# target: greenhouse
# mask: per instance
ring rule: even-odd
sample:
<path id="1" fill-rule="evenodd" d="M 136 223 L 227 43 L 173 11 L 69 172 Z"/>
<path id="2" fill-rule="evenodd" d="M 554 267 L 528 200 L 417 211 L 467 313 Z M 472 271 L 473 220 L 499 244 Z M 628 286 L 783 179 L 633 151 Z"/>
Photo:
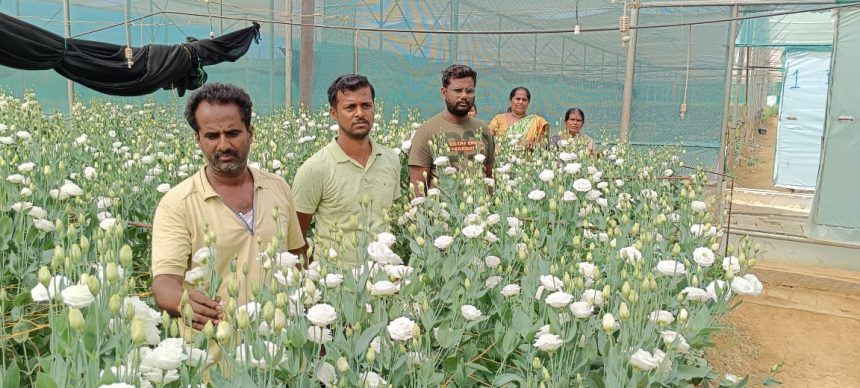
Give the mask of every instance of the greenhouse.
<path id="1" fill-rule="evenodd" d="M 860 0 L 574 0 L 570 1 L 384 0 L 0 0 L 0 379 L 3 387 L 413 387 L 854 386 L 860 378 L 851 361 L 860 361 L 860 206 L 856 206 L 860 139 L 857 71 L 860 61 Z"/>

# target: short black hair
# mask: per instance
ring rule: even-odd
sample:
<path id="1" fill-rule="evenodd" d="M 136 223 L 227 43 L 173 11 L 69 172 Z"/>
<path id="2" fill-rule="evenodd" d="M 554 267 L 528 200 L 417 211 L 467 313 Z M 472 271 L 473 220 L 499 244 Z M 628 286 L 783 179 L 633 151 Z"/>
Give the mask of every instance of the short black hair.
<path id="1" fill-rule="evenodd" d="M 529 101 L 531 100 L 531 96 L 530 92 L 526 87 L 522 86 L 518 86 L 511 90 L 509 98 L 509 100 L 512 100 L 516 94 L 516 92 L 521 90 L 525 92 L 527 97 L 528 102 Z"/>
<path id="2" fill-rule="evenodd" d="M 575 113 L 579 113 L 582 119 L 583 123 L 585 122 L 585 113 L 579 108 L 575 108 L 575 107 L 567 110 L 564 117 L 564 121 L 568 120 L 571 114 Z"/>
<path id="3" fill-rule="evenodd" d="M 442 87 L 447 88 L 450 84 L 451 79 L 472 78 L 475 84 L 477 84 L 477 73 L 473 69 L 468 66 L 464 65 L 454 64 L 445 69 L 442 73 Z"/>
<path id="4" fill-rule="evenodd" d="M 364 75 L 350 74 L 340 76 L 334 80 L 328 89 L 328 100 L 331 107 L 336 109 L 337 101 L 337 94 L 340 92 L 344 93 L 347 91 L 355 91 L 366 87 L 370 87 L 371 96 L 375 101 L 375 92 L 374 88 L 368 79 Z"/>
<path id="5" fill-rule="evenodd" d="M 197 134 L 199 131 L 199 126 L 195 114 L 196 110 L 201 102 L 205 101 L 214 104 L 236 104 L 240 109 L 240 116 L 247 129 L 250 128 L 253 104 L 249 95 L 240 87 L 230 84 L 216 82 L 207 84 L 201 87 L 189 97 L 185 108 L 184 115 L 188 123 Z"/>

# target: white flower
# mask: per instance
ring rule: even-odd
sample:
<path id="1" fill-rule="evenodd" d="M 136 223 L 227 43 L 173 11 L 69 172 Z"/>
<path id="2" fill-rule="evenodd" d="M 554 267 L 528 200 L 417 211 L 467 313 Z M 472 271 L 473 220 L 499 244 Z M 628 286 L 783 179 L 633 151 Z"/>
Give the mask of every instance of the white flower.
<path id="1" fill-rule="evenodd" d="M 157 186 L 156 189 L 159 193 L 165 193 L 169 191 L 171 187 L 170 185 L 166 183 L 162 183 Z"/>
<path id="2" fill-rule="evenodd" d="M 141 368 L 146 367 L 159 369 L 163 371 L 173 370 L 178 368 L 187 360 L 187 356 L 183 351 L 182 340 L 179 338 L 179 346 L 172 339 L 168 338 L 163 341 L 155 348 L 145 356 L 141 362 Z"/>
<path id="3" fill-rule="evenodd" d="M 597 190 L 590 190 L 585 194 L 585 198 L 589 200 L 595 200 L 601 197 L 603 193 Z"/>
<path id="4" fill-rule="evenodd" d="M 542 351 L 549 352 L 554 351 L 558 349 L 563 345 L 564 341 L 557 335 L 549 333 L 544 333 L 537 337 L 533 345 Z"/>
<path id="5" fill-rule="evenodd" d="M 207 264 L 211 257 L 211 253 L 209 247 L 203 247 L 193 254 L 192 259 L 193 264 Z"/>
<path id="6" fill-rule="evenodd" d="M 576 153 L 560 152 L 558 158 L 558 159 L 563 161 L 566 162 L 576 159 Z"/>
<path id="7" fill-rule="evenodd" d="M 280 160 L 276 159 L 273 159 L 271 162 L 271 166 L 272 170 L 279 170 L 283 165 L 283 164 Z"/>
<path id="8" fill-rule="evenodd" d="M 321 383 L 326 387 L 332 387 L 337 386 L 338 380 L 335 368 L 333 365 L 327 362 L 323 362 L 319 367 L 316 374 L 316 377 L 320 383 Z"/>
<path id="9" fill-rule="evenodd" d="M 30 202 L 16 202 L 10 207 L 14 210 L 18 212 L 21 212 L 28 209 L 32 208 L 32 203 Z"/>
<path id="10" fill-rule="evenodd" d="M 11 183 L 16 184 L 20 184 L 24 183 L 26 179 L 27 178 L 20 174 L 12 174 L 7 176 L 6 180 Z"/>
<path id="11" fill-rule="evenodd" d="M 604 302 L 604 299 L 602 291 L 591 289 L 586 289 L 581 296 L 580 301 L 588 302 L 593 305 L 599 306 L 603 306 Z"/>
<path id="12" fill-rule="evenodd" d="M 307 331 L 308 335 L 308 340 L 316 344 L 324 345 L 332 341 L 333 337 L 330 329 L 318 326 L 309 326 Z"/>
<path id="13" fill-rule="evenodd" d="M 363 387 L 370 388 L 382 388 L 387 386 L 389 383 L 376 373 L 371 371 L 363 373 L 360 378 Z"/>
<path id="14" fill-rule="evenodd" d="M 448 248 L 453 242 L 453 238 L 451 236 L 443 235 L 438 237 L 434 240 L 434 246 L 439 249 L 443 250 Z"/>
<path id="15" fill-rule="evenodd" d="M 731 286 L 732 291 L 740 295 L 758 296 L 763 290 L 763 285 L 754 274 L 747 274 L 742 277 L 737 276 L 732 279 Z"/>
<path id="16" fill-rule="evenodd" d="M 542 275 L 539 279 L 544 288 L 549 291 L 555 291 L 560 290 L 563 286 L 562 280 L 552 275 Z"/>
<path id="17" fill-rule="evenodd" d="M 46 232 L 52 232 L 56 230 L 54 223 L 48 220 L 44 219 L 34 219 L 33 222 L 34 226 L 41 231 Z"/>
<path id="18" fill-rule="evenodd" d="M 728 273 L 735 274 L 741 270 L 740 263 L 738 257 L 732 256 L 728 256 L 723 259 L 722 268 Z"/>
<path id="19" fill-rule="evenodd" d="M 57 199 L 61 200 L 73 196 L 79 196 L 84 194 L 84 191 L 77 185 L 73 182 L 66 179 L 64 183 L 59 190 L 59 194 Z"/>
<path id="20" fill-rule="evenodd" d="M 659 365 L 663 358 L 656 357 L 649 352 L 642 349 L 639 349 L 631 355 L 629 361 L 632 366 L 637 369 L 644 371 L 649 371 L 655 369 Z M 659 349 L 655 349 L 655 353 L 660 350 Z"/>
<path id="21" fill-rule="evenodd" d="M 17 168 L 20 173 L 28 173 L 33 171 L 35 167 L 35 163 L 31 162 L 27 162 L 19 164 Z"/>
<path id="22" fill-rule="evenodd" d="M 403 265 L 389 265 L 384 268 L 387 274 L 391 277 L 397 279 L 401 279 L 406 277 L 411 276 L 414 271 L 414 267 Z"/>
<path id="23" fill-rule="evenodd" d="M 334 288 L 339 286 L 343 281 L 343 275 L 337 274 L 329 273 L 322 279 L 320 281 L 325 287 L 330 288 Z"/>
<path id="24" fill-rule="evenodd" d="M 370 294 L 374 296 L 388 296 L 393 295 L 400 291 L 400 286 L 391 282 L 386 280 L 382 280 L 377 282 L 372 285 L 370 290 Z"/>
<path id="25" fill-rule="evenodd" d="M 649 314 L 649 320 L 658 324 L 659 325 L 667 325 L 673 322 L 675 318 L 671 312 L 664 310 L 656 310 Z"/>
<path id="26" fill-rule="evenodd" d="M 573 301 L 573 296 L 569 294 L 562 291 L 556 291 L 547 296 L 545 300 L 546 304 L 551 306 L 557 308 L 565 307 Z"/>
<path id="27" fill-rule="evenodd" d="M 704 202 L 700 201 L 692 201 L 691 204 L 691 208 L 693 211 L 700 212 L 704 212 L 707 210 L 707 206 Z"/>
<path id="28" fill-rule="evenodd" d="M 661 275 L 677 277 L 682 276 L 686 273 L 685 267 L 683 263 L 673 260 L 661 260 L 656 264 L 656 269 Z"/>
<path id="29" fill-rule="evenodd" d="M 541 171 L 539 175 L 539 179 L 545 182 L 547 182 L 551 181 L 554 177 L 554 173 L 553 171 L 548 169 L 545 169 Z"/>
<path id="30" fill-rule="evenodd" d="M 473 160 L 478 163 L 484 163 L 486 159 L 486 156 L 482 154 L 478 153 L 479 154 L 474 155 Z"/>
<path id="31" fill-rule="evenodd" d="M 720 280 L 714 280 L 706 286 L 706 289 L 714 300 L 718 300 L 718 293 L 722 294 L 724 300 L 728 300 L 730 298 L 732 289 L 727 289 L 726 281 Z"/>
<path id="32" fill-rule="evenodd" d="M 440 156 L 436 158 L 435 158 L 433 162 L 434 166 L 446 166 L 449 162 L 449 158 L 446 156 Z"/>
<path id="33" fill-rule="evenodd" d="M 208 266 L 198 266 L 193 268 L 185 273 L 185 282 L 187 283 L 196 285 L 203 281 L 205 277 L 209 275 Z"/>
<path id="34" fill-rule="evenodd" d="M 306 314 L 307 319 L 313 324 L 319 326 L 326 326 L 337 320 L 337 314 L 335 310 L 331 305 L 322 303 L 315 305 L 309 308 Z"/>
<path id="35" fill-rule="evenodd" d="M 390 233 L 386 232 L 382 232 L 377 235 L 377 241 L 386 245 L 390 248 L 396 241 L 396 236 Z"/>
<path id="36" fill-rule="evenodd" d="M 483 234 L 484 230 L 480 225 L 468 225 L 461 230 L 462 234 L 466 237 L 471 239 L 480 237 Z"/>
<path id="37" fill-rule="evenodd" d="M 88 285 L 72 285 L 62 290 L 60 294 L 64 303 L 71 308 L 83 308 L 88 306 L 95 301 L 95 298 L 90 291 Z"/>
<path id="38" fill-rule="evenodd" d="M 517 284 L 508 284 L 502 288 L 500 292 L 503 296 L 507 297 L 511 297 L 519 294 L 521 289 L 521 287 Z"/>
<path id="39" fill-rule="evenodd" d="M 577 265 L 579 273 L 585 277 L 589 279 L 593 279 L 596 272 L 600 272 L 594 264 L 587 262 L 578 262 Z"/>
<path id="40" fill-rule="evenodd" d="M 528 194 L 528 198 L 532 200 L 537 201 L 542 199 L 546 197 L 546 193 L 540 190 L 533 190 Z"/>
<path id="41" fill-rule="evenodd" d="M 675 350 L 682 353 L 686 353 L 690 350 L 690 346 L 682 335 L 674 331 L 668 330 L 660 331 L 662 340 L 666 346 Z"/>
<path id="42" fill-rule="evenodd" d="M 243 305 L 242 305 L 237 308 L 237 313 L 241 311 L 246 311 L 250 319 L 254 319 L 259 311 L 261 310 L 262 306 L 259 302 L 249 302 Z"/>
<path id="43" fill-rule="evenodd" d="M 569 307 L 572 313 L 576 318 L 583 319 L 589 318 L 593 312 L 593 306 L 589 302 L 585 301 L 578 301 L 570 304 Z"/>
<path id="44" fill-rule="evenodd" d="M 572 175 L 576 174 L 580 171 L 582 167 L 580 163 L 567 163 L 564 167 L 563 169 L 566 174 Z M 589 183 L 588 180 L 584 180 L 584 181 Z M 576 185 L 576 183 L 573 184 Z"/>
<path id="45" fill-rule="evenodd" d="M 485 280 L 485 286 L 488 288 L 493 288 L 499 285 L 502 280 L 503 279 L 499 276 L 491 276 Z"/>
<path id="46" fill-rule="evenodd" d="M 99 222 L 99 227 L 104 230 L 106 231 L 110 229 L 116 224 L 117 220 L 114 218 L 107 218 Z"/>
<path id="47" fill-rule="evenodd" d="M 573 186 L 574 190 L 578 191 L 579 192 L 587 192 L 591 190 L 592 190 L 592 185 L 590 181 L 586 179 L 581 178 L 574 181 Z"/>
<path id="48" fill-rule="evenodd" d="M 577 201 L 576 193 L 569 191 L 565 191 L 562 196 L 562 201 L 567 202 Z"/>
<path id="49" fill-rule="evenodd" d="M 620 257 L 626 262 L 632 264 L 642 260 L 642 255 L 640 251 L 636 248 L 632 246 L 631 246 L 620 249 Z"/>
<path id="50" fill-rule="evenodd" d="M 0 137 L 0 144 L 9 145 L 15 144 L 15 140 L 11 137 L 7 136 L 2 136 L 4 137 Z"/>
<path id="51" fill-rule="evenodd" d="M 460 310 L 462 315 L 466 320 L 473 321 L 478 319 L 482 316 L 482 312 L 473 305 L 466 304 L 461 306 Z"/>
<path id="52" fill-rule="evenodd" d="M 381 264 L 402 264 L 402 259 L 395 253 L 394 253 L 386 243 L 375 241 L 368 244 L 367 251 L 371 259 Z"/>
<path id="53" fill-rule="evenodd" d="M 31 196 L 33 192 L 32 191 L 30 188 L 26 187 L 22 187 L 20 191 L 20 196 L 23 197 L 27 197 Z"/>
<path id="54" fill-rule="evenodd" d="M 17 137 L 25 141 L 27 141 L 31 140 L 32 137 L 30 133 L 25 131 L 17 131 L 16 134 Z"/>
<path id="55" fill-rule="evenodd" d="M 693 258 L 696 263 L 705 268 L 709 267 L 713 264 L 715 260 L 715 256 L 712 250 L 708 248 L 704 247 L 699 247 L 694 250 L 693 254 Z"/>
<path id="56" fill-rule="evenodd" d="M 492 268 L 497 268 L 501 264 L 501 260 L 499 257 L 490 255 L 492 256 L 489 256 L 485 257 L 484 261 L 487 267 Z"/>
<path id="57" fill-rule="evenodd" d="M 695 287 L 686 287 L 680 292 L 686 296 L 686 301 L 703 302 L 712 299 L 712 295 L 706 290 L 701 288 Z"/>
<path id="58" fill-rule="evenodd" d="M 401 341 L 407 341 L 413 338 L 413 333 L 416 323 L 407 317 L 400 317 L 388 323 L 387 330 L 392 340 Z"/>

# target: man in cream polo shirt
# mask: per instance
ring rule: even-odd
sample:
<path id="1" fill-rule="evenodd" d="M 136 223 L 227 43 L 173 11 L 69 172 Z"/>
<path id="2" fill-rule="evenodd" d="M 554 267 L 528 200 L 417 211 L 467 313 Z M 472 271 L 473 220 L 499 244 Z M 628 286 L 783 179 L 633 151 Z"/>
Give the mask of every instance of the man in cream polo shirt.
<path id="1" fill-rule="evenodd" d="M 206 231 L 214 237 L 214 269 L 225 279 L 230 273 L 230 261 L 236 257 L 236 271 L 240 285 L 237 303 L 241 305 L 250 299 L 250 284 L 262 282 L 263 273 L 259 257 L 276 235 L 283 246 L 279 249 L 301 255 L 304 245 L 289 185 L 279 176 L 248 167 L 248 156 L 254 136 L 254 127 L 250 124 L 252 104 L 249 96 L 242 89 L 228 84 L 212 83 L 203 86 L 189 98 L 185 112 L 186 119 L 194 130 L 197 143 L 207 159 L 207 164 L 199 172 L 180 183 L 165 194 L 155 211 L 152 240 L 152 289 L 156 304 L 173 316 L 181 316 L 180 303 L 184 289 L 189 289 L 189 303 L 194 312 L 192 327 L 200 331 L 210 319 L 216 325 L 223 317 L 219 301 L 227 296 L 225 281 L 215 295 L 208 295 L 185 284 L 186 271 L 192 270 L 194 253 L 207 246 Z"/>
<path id="2" fill-rule="evenodd" d="M 401 168 L 398 156 L 393 151 L 374 142 L 369 136 L 373 126 L 375 111 L 374 101 L 375 91 L 365 76 L 351 74 L 338 77 L 328 89 L 331 116 L 339 125 L 338 137 L 306 160 L 298 170 L 293 182 L 298 219 L 305 237 L 309 228 L 311 220 L 315 220 L 314 238 L 316 259 L 330 260 L 339 265 L 356 265 L 364 255 L 358 249 L 377 239 L 377 234 L 387 230 L 384 214 L 401 194 L 399 180 Z"/>

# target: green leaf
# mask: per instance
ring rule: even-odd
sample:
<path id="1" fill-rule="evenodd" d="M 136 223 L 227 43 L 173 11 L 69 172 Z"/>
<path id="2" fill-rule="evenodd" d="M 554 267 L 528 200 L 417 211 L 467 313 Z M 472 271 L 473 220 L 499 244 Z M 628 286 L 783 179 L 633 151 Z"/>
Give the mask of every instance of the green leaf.
<path id="1" fill-rule="evenodd" d="M 18 387 L 20 380 L 20 370 L 16 361 L 11 359 L 11 365 L 8 366 L 5 371 L 2 372 L 2 379 L 3 387 Z"/>
<path id="2" fill-rule="evenodd" d="M 473 363 L 467 363 L 465 368 L 469 368 L 482 372 L 487 373 L 491 373 L 491 371 L 484 366 L 479 364 Z"/>
<path id="3" fill-rule="evenodd" d="M 16 307 L 21 306 L 26 304 L 30 304 L 33 302 L 32 297 L 29 291 L 25 290 L 24 291 L 19 293 L 15 298 L 13 301 L 12 305 Z"/>
<path id="4" fill-rule="evenodd" d="M 513 319 L 514 329 L 519 335 L 524 337 L 530 332 L 532 324 L 531 318 L 525 313 L 521 310 L 517 309 L 514 313 Z"/>
<path id="5" fill-rule="evenodd" d="M 679 365 L 676 371 L 676 375 L 678 379 L 685 381 L 689 381 L 696 378 L 702 378 L 706 376 L 710 370 L 707 366 L 697 367 L 692 366 L 688 365 Z"/>
<path id="6" fill-rule="evenodd" d="M 443 362 L 443 367 L 444 371 L 449 373 L 453 372 L 457 370 L 462 359 L 458 356 L 452 356 L 447 358 Z"/>
<path id="7" fill-rule="evenodd" d="M 492 385 L 497 387 L 516 382 L 518 386 L 522 387 L 526 386 L 526 382 L 522 377 L 515 374 L 510 373 L 506 373 L 498 376 L 494 379 Z"/>
<path id="8" fill-rule="evenodd" d="M 771 376 L 767 376 L 762 382 L 762 385 L 767 386 L 772 386 L 781 385 L 782 383 Z"/>
<path id="9" fill-rule="evenodd" d="M 44 373 L 40 372 L 37 376 L 35 384 L 35 388 L 57 388 L 57 385 L 54 381 L 50 376 Z"/>
<path id="10" fill-rule="evenodd" d="M 361 356 L 366 352 L 369 345 L 375 336 L 377 336 L 380 331 L 386 324 L 385 322 L 380 322 L 373 325 L 364 330 L 356 342 L 354 352 L 354 356 Z"/>

